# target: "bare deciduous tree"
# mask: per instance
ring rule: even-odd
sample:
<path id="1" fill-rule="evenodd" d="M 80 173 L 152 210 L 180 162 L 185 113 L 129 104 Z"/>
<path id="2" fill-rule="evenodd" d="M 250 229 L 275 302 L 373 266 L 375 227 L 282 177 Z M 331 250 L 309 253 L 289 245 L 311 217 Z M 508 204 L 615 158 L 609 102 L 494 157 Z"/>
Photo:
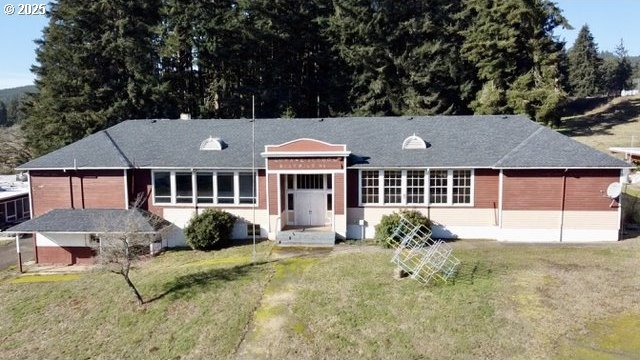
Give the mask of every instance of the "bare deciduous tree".
<path id="1" fill-rule="evenodd" d="M 15 126 L 7 128 L 0 128 L 0 171 L 5 171 L 3 172 L 11 171 L 17 166 L 25 162 L 31 158 L 32 154 L 26 145 L 24 137 L 18 125 Z"/>
<path id="2" fill-rule="evenodd" d="M 103 219 L 104 229 L 97 236 L 99 240 L 98 244 L 94 244 L 94 248 L 98 253 L 98 261 L 113 273 L 121 275 L 133 293 L 139 305 L 145 304 L 142 296 L 130 278 L 131 265 L 142 256 L 150 253 L 150 245 L 161 238 L 169 228 L 169 222 L 155 215 L 140 209 L 141 204 L 145 201 L 142 196 L 138 196 L 130 209 L 124 212 L 121 218 L 115 219 Z M 118 228 L 113 228 L 116 223 Z"/>

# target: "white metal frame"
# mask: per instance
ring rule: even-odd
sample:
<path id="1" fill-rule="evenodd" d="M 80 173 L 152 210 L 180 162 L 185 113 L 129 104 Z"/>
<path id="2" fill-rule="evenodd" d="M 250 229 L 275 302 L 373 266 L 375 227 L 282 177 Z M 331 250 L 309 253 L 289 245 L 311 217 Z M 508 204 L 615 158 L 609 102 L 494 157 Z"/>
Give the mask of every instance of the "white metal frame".
<path id="1" fill-rule="evenodd" d="M 465 168 L 443 169 L 358 169 L 358 201 L 359 207 L 453 207 L 459 207 L 464 208 L 469 207 L 473 207 L 475 202 L 475 173 L 474 169 Z M 425 171 L 425 176 L 424 203 L 411 203 L 407 202 L 407 171 Z M 453 171 L 463 171 L 467 170 L 471 172 L 470 197 L 470 203 L 453 203 Z M 401 203 L 384 203 L 384 171 L 401 171 L 402 180 L 401 199 Z M 447 171 L 447 203 L 431 203 L 430 198 L 430 180 L 431 170 L 440 170 Z M 362 175 L 363 171 L 378 171 L 378 202 L 374 203 L 363 203 Z"/>
<path id="2" fill-rule="evenodd" d="M 240 196 L 239 177 L 240 173 L 251 173 L 251 170 L 210 170 L 186 171 L 181 169 L 167 170 L 152 170 L 152 191 L 151 195 L 152 199 L 152 205 L 162 207 L 162 206 L 181 207 L 192 207 L 196 206 L 201 207 L 244 207 L 249 208 L 254 207 L 258 207 L 260 193 L 259 186 L 258 170 L 254 173 L 255 195 L 255 199 L 253 204 L 240 203 Z M 234 184 L 234 198 L 233 203 L 218 203 L 217 177 L 218 173 L 232 173 Z M 197 203 L 197 173 L 208 173 L 212 174 L 213 196 L 213 203 Z M 189 203 L 177 203 L 176 173 L 190 173 L 192 184 L 192 201 Z M 155 197 L 155 174 L 158 172 L 170 172 L 170 202 L 156 202 Z"/>

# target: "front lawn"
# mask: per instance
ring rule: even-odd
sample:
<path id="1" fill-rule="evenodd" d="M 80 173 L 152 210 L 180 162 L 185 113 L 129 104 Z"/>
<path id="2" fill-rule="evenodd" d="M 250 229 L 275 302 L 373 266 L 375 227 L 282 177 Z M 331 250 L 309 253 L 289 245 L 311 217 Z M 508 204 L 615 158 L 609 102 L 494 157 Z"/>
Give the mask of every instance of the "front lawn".
<path id="1" fill-rule="evenodd" d="M 533 358 L 632 358 L 640 352 L 640 249 L 635 240 L 598 246 L 508 245 L 485 241 L 462 241 L 452 244 L 463 265 L 454 281 L 446 284 L 424 286 L 410 279 L 394 280 L 389 250 L 372 246 L 338 245 L 332 253 L 307 251 L 303 257 L 282 258 L 266 244 L 260 244 L 258 265 L 252 265 L 250 245 L 208 253 L 188 251 L 169 252 L 141 264 L 133 276 L 146 298 L 158 298 L 139 308 L 120 277 L 111 274 L 89 273 L 70 281 L 13 283 L 9 277 L 0 284 L 0 358 L 275 358 L 279 359 L 336 358 L 528 359 Z"/>

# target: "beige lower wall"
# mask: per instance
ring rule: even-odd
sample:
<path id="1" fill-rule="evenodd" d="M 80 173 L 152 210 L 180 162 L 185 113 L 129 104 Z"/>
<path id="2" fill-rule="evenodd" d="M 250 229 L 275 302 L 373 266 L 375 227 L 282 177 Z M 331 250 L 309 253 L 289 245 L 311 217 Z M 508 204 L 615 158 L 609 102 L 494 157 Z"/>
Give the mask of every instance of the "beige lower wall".
<path id="1" fill-rule="evenodd" d="M 253 218 L 253 211 L 250 207 L 246 209 L 222 209 L 238 217 L 238 219 L 232 233 L 232 238 L 237 239 L 246 239 L 248 236 L 247 229 L 247 225 L 251 223 Z M 163 208 L 163 217 L 174 224 L 180 229 L 183 229 L 194 214 L 196 210 L 192 208 Z M 267 237 L 269 232 L 270 218 L 266 209 L 256 209 L 255 213 L 256 219 L 256 223 L 261 226 L 261 237 Z M 174 239 L 172 242 L 173 246 L 182 246 L 186 244 L 183 239 L 179 239 L 181 231 L 177 229 L 170 235 Z M 199 214 L 207 208 L 201 208 L 197 210 Z"/>
<path id="2" fill-rule="evenodd" d="M 559 229 L 562 222 L 564 229 L 602 230 L 619 229 L 619 216 L 617 211 L 563 211 L 547 211 L 505 210 L 503 213 L 503 219 L 502 228 L 509 228 L 542 229 Z"/>
<path id="3" fill-rule="evenodd" d="M 499 213 L 493 209 L 486 209 L 464 208 L 447 208 L 415 209 L 430 217 L 434 224 L 433 231 L 435 237 L 454 238 L 494 239 L 504 241 L 551 242 L 563 241 L 570 242 L 618 241 L 619 223 L 619 213 L 615 211 L 565 211 L 563 215 L 562 211 L 503 211 L 502 218 L 502 228 L 499 224 Z M 356 239 L 365 238 L 371 238 L 375 236 L 375 227 L 380 221 L 382 216 L 400 211 L 402 208 L 381 207 L 347 208 L 347 237 Z M 360 219 L 365 221 L 364 227 L 359 224 Z M 559 230 L 563 223 L 562 231 Z"/>

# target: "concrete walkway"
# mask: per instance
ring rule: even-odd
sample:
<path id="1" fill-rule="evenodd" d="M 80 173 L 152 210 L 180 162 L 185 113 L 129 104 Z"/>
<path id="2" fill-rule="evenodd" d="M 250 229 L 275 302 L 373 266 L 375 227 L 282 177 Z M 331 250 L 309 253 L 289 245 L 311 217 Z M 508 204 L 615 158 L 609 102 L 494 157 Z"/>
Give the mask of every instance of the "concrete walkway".
<path id="1" fill-rule="evenodd" d="M 12 265 L 17 265 L 17 254 L 14 239 L 6 239 L 12 241 L 7 244 L 0 245 L 0 270 L 3 270 Z M 34 261 L 34 255 L 33 238 L 25 238 L 20 240 L 21 249 L 22 255 L 22 260 L 23 264 L 29 261 Z"/>

